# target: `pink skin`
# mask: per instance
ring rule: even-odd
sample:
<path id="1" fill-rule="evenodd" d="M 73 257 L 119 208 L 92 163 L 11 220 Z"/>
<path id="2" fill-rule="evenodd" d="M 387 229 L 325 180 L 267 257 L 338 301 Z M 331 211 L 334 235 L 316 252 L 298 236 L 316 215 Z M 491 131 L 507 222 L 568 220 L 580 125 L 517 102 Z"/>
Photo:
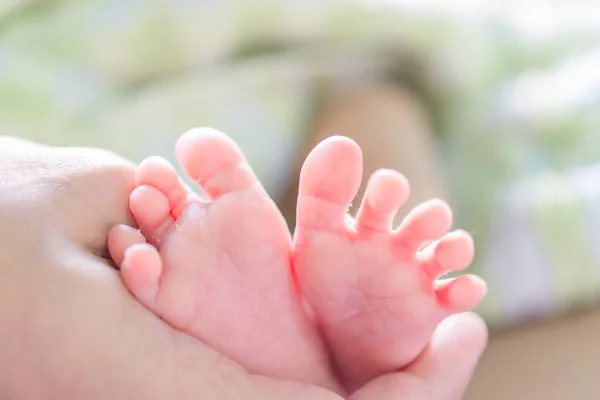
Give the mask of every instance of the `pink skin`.
<path id="1" fill-rule="evenodd" d="M 87 400 L 128 399 L 161 400 L 165 399 L 324 400 L 342 400 L 341 396 L 317 387 L 247 373 L 236 363 L 197 340 L 164 324 L 127 294 L 121 279 L 104 259 L 105 227 L 119 223 L 133 223 L 123 201 L 133 188 L 133 166 L 108 153 L 92 149 L 58 149 L 0 136 L 0 169 L 5 172 L 0 184 L 0 313 L 3 331 L 0 349 L 0 399 L 83 399 Z M 486 342 L 486 326 L 474 315 L 468 313 L 450 316 L 437 329 L 427 347 L 412 364 L 402 371 L 379 377 L 350 396 L 349 400 L 460 399 Z M 117 227 L 111 235 L 111 249 L 117 261 L 122 262 L 127 248 L 134 246 L 145 248 L 143 236 L 137 230 Z M 149 260 L 150 268 L 146 268 L 133 256 L 144 252 L 131 248 L 124 272 L 127 281 L 136 280 L 136 269 L 142 283 L 159 263 Z M 253 326 L 243 328 L 252 332 Z"/>
<path id="2" fill-rule="evenodd" d="M 332 375 L 327 353 L 314 325 L 308 318 L 301 304 L 298 289 L 291 272 L 291 239 L 285 221 L 254 175 L 238 147 L 225 135 L 210 129 L 197 129 L 184 134 L 176 145 L 176 154 L 185 171 L 209 195 L 210 201 L 204 201 L 183 184 L 173 167 L 166 161 L 155 157 L 145 160 L 136 171 L 136 188 L 131 195 L 130 206 L 141 232 L 125 226 L 114 227 L 109 236 L 109 247 L 112 257 L 121 267 L 122 278 L 130 291 L 142 304 L 174 327 L 196 337 L 240 364 L 250 372 L 273 377 L 310 383 L 337 390 L 336 380 Z"/>
<path id="3" fill-rule="evenodd" d="M 236 145 L 223 134 L 202 128 L 182 135 L 175 152 L 187 174 L 207 193 L 211 202 L 204 202 L 181 182 L 172 166 L 162 159 L 150 158 L 139 166 L 130 207 L 142 232 L 126 226 L 116 226 L 109 235 L 109 248 L 128 289 L 142 304 L 176 328 L 193 335 L 238 362 L 250 372 L 321 385 L 341 392 L 332 374 L 327 355 L 314 324 L 303 311 L 291 269 L 290 238 L 281 215 L 262 188 Z M 405 367 L 424 350 L 438 323 L 449 315 L 474 308 L 486 290 L 481 279 L 468 275 L 454 280 L 435 281 L 446 272 L 465 268 L 473 258 L 473 242 L 467 234 L 461 231 L 444 236 L 451 224 L 450 208 L 438 200 L 419 206 L 396 232 L 390 232 L 393 215 L 408 196 L 408 182 L 394 171 L 379 171 L 371 178 L 363 205 L 354 224 L 345 214 L 358 188 L 362 170 L 360 149 L 351 140 L 337 137 L 324 141 L 309 156 L 302 171 L 296 237 L 293 253 L 294 266 L 303 291 L 320 321 L 346 387 L 352 390 L 376 376 Z M 440 239 L 424 251 L 418 252 L 424 242 Z"/>
<path id="4" fill-rule="evenodd" d="M 346 216 L 348 208 L 359 188 L 362 171 L 362 157 L 360 149 L 352 140 L 335 136 L 319 144 L 307 158 L 301 173 L 293 258 L 297 278 L 323 329 L 346 387 L 353 389 L 382 374 L 404 368 L 423 351 L 439 323 L 450 315 L 473 309 L 485 294 L 486 286 L 480 278 L 470 275 L 440 281 L 435 279 L 449 272 L 461 270 L 471 264 L 474 253 L 473 242 L 467 232 L 459 231 L 447 234 L 452 224 L 451 210 L 443 201 L 435 200 L 421 204 L 410 213 L 397 230 L 392 231 L 393 216 L 409 196 L 409 188 L 406 179 L 396 171 L 380 170 L 371 177 L 356 222 Z M 421 251 L 422 247 L 432 241 L 436 241 Z"/>

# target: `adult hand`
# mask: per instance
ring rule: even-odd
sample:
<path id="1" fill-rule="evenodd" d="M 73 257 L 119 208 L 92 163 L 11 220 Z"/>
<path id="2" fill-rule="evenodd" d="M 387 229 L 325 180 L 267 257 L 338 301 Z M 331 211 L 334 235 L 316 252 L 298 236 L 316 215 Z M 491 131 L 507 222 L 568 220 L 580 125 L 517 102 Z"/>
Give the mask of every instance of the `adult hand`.
<path id="1" fill-rule="evenodd" d="M 432 338 L 428 346 L 420 356 L 408 368 L 403 371 L 378 378 L 369 383 L 353 395 L 349 400 L 395 400 L 399 399 L 420 400 L 457 400 L 462 399 L 478 361 L 487 343 L 487 329 L 481 318 L 472 313 L 452 315 L 441 323 Z"/>
<path id="2" fill-rule="evenodd" d="M 95 149 L 51 148 L 0 136 L 0 170 L 3 174 L 0 184 L 0 322 L 3 328 L 3 339 L 0 345 L 0 398 L 24 400 L 55 399 L 253 399 L 332 400 L 341 398 L 323 389 L 246 374 L 239 366 L 198 341 L 169 327 L 137 303 L 124 288 L 117 272 L 112 267 L 105 247 L 108 228 L 120 223 L 132 225 L 127 202 L 132 186 L 133 165 L 112 154 Z M 479 321 L 468 316 L 457 316 L 454 325 L 440 330 L 426 352 L 405 372 L 379 378 L 355 394 L 353 399 L 453 399 L 463 391 L 485 343 L 485 329 Z"/>

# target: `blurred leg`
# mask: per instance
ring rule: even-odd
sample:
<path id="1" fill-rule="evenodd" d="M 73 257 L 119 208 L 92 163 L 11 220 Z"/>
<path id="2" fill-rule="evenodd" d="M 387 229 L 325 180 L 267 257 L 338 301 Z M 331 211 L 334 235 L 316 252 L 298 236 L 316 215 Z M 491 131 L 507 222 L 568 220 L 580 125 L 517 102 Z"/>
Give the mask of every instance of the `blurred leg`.
<path id="1" fill-rule="evenodd" d="M 484 399 L 489 400 L 520 399 L 539 400 L 586 399 L 597 399 L 600 391 L 600 381 L 598 377 L 598 361 L 600 357 L 600 348 L 598 336 L 600 329 L 600 305 L 596 308 L 578 315 L 570 315 L 551 321 L 505 333 L 491 338 L 488 348 L 481 361 L 465 399 L 470 400 Z"/>
<path id="2" fill-rule="evenodd" d="M 315 145 L 325 138 L 334 135 L 342 135 L 352 138 L 362 147 L 364 155 L 364 165 L 363 182 L 358 198 L 362 198 L 366 180 L 377 169 L 388 168 L 400 171 L 409 179 L 412 188 L 410 201 L 399 210 L 395 221 L 396 225 L 409 210 L 422 201 L 435 197 L 445 198 L 445 188 L 441 168 L 427 110 L 415 95 L 407 90 L 393 85 L 381 84 L 347 90 L 326 103 L 317 117 L 313 129 L 308 135 L 302 160 Z M 296 173 L 287 194 L 279 204 L 292 230 L 295 222 L 295 212 L 298 182 Z M 354 200 L 352 213 L 360 203 Z"/>

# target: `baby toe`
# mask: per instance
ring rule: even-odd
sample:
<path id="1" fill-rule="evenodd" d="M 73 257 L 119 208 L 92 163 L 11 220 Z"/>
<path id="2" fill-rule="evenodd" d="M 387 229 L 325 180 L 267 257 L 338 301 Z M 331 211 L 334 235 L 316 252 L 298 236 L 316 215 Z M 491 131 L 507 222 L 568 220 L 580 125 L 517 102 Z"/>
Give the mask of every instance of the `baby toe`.
<path id="1" fill-rule="evenodd" d="M 435 199 L 421 204 L 414 208 L 404 220 L 398 229 L 395 233 L 394 238 L 395 243 L 411 253 L 416 252 L 427 242 L 438 239 L 449 231 L 452 225 L 452 210 L 445 201 Z"/>
<path id="2" fill-rule="evenodd" d="M 460 271 L 468 267 L 473 261 L 475 251 L 472 237 L 465 231 L 460 230 L 448 234 L 438 241 L 424 249 L 419 255 L 421 267 L 432 280 L 453 271 Z"/>
<path id="3" fill-rule="evenodd" d="M 154 187 L 150 186 L 140 186 L 133 191 L 130 197 L 130 207 L 133 215 L 142 233 L 146 238 L 148 242 L 155 246 L 159 247 L 168 231 L 174 223 L 174 219 L 171 213 L 169 202 L 165 194 Z"/>
<path id="4" fill-rule="evenodd" d="M 145 244 L 136 244 L 130 247 L 125 251 L 123 262 L 121 268 L 121 275 L 125 284 L 128 289 L 139 302 L 150 310 L 154 311 L 156 298 L 159 290 L 160 277 L 162 273 L 162 261 L 158 252 L 152 245 Z"/>
<path id="5" fill-rule="evenodd" d="M 381 232 L 388 232 L 392 227 L 395 216 L 400 206 L 405 203 L 409 196 L 409 185 L 407 180 L 401 173 L 391 170 L 379 170 L 373 174 L 368 183 L 363 201 L 357 216 L 356 227 L 359 232 L 363 230 Z"/>
<path id="6" fill-rule="evenodd" d="M 126 225 L 118 225 L 109 230 L 108 241 L 108 249 L 111 257 L 117 266 L 121 266 L 124 258 L 125 251 L 130 247 L 136 244 L 146 243 L 146 240 L 140 231 Z"/>
<path id="7" fill-rule="evenodd" d="M 322 227 L 326 229 L 343 228 L 346 215 L 350 204 L 358 191 L 362 177 L 362 156 L 361 151 L 357 144 L 348 138 L 340 137 L 332 137 L 325 140 L 315 147 L 305 161 L 300 174 L 299 193 L 297 211 L 297 225 L 298 229 Z"/>
<path id="8" fill-rule="evenodd" d="M 463 275 L 453 279 L 437 281 L 434 288 L 439 304 L 451 313 L 460 313 L 470 311 L 475 308 L 485 295 L 487 291 L 487 286 L 484 280 L 474 275 Z"/>
<path id="9" fill-rule="evenodd" d="M 180 215 L 186 205 L 188 196 L 190 195 L 190 190 L 179 177 L 174 167 L 166 160 L 160 157 L 149 157 L 140 164 L 136 172 L 136 186 L 147 186 L 154 187 L 165 195 L 168 201 L 171 214 L 176 218 Z"/>
<path id="10" fill-rule="evenodd" d="M 207 128 L 200 128 L 187 131 L 176 143 L 176 154 L 180 163 L 190 178 L 194 180 L 211 199 L 215 200 L 228 193 L 242 190 L 252 186 L 261 187 L 259 182 L 239 147 L 231 138 L 216 130 Z"/>

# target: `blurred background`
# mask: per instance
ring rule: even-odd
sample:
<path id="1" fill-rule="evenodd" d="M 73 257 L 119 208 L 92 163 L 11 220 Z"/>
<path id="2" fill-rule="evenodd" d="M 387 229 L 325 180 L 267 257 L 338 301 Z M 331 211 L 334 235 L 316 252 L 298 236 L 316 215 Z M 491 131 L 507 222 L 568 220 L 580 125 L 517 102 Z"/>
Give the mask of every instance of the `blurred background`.
<path id="1" fill-rule="evenodd" d="M 322 138 L 336 134 L 351 136 L 365 149 L 365 177 L 379 167 L 395 168 L 406 174 L 413 184 L 413 201 L 399 212 L 399 220 L 413 204 L 435 196 L 448 200 L 456 210 L 456 224 L 475 236 L 478 256 L 471 270 L 490 282 L 489 296 L 479 310 L 491 326 L 493 337 L 468 399 L 596 399 L 599 390 L 600 325 L 600 191 L 600 2 L 581 0 L 472 1 L 378 0 L 247 1 L 187 0 L 0 0 L 0 133 L 58 145 L 95 146 L 111 149 L 137 162 L 149 155 L 160 155 L 173 161 L 172 146 L 180 133 L 194 126 L 211 126 L 226 132 L 239 142 L 263 182 L 293 226 L 296 177 L 305 154 Z"/>

